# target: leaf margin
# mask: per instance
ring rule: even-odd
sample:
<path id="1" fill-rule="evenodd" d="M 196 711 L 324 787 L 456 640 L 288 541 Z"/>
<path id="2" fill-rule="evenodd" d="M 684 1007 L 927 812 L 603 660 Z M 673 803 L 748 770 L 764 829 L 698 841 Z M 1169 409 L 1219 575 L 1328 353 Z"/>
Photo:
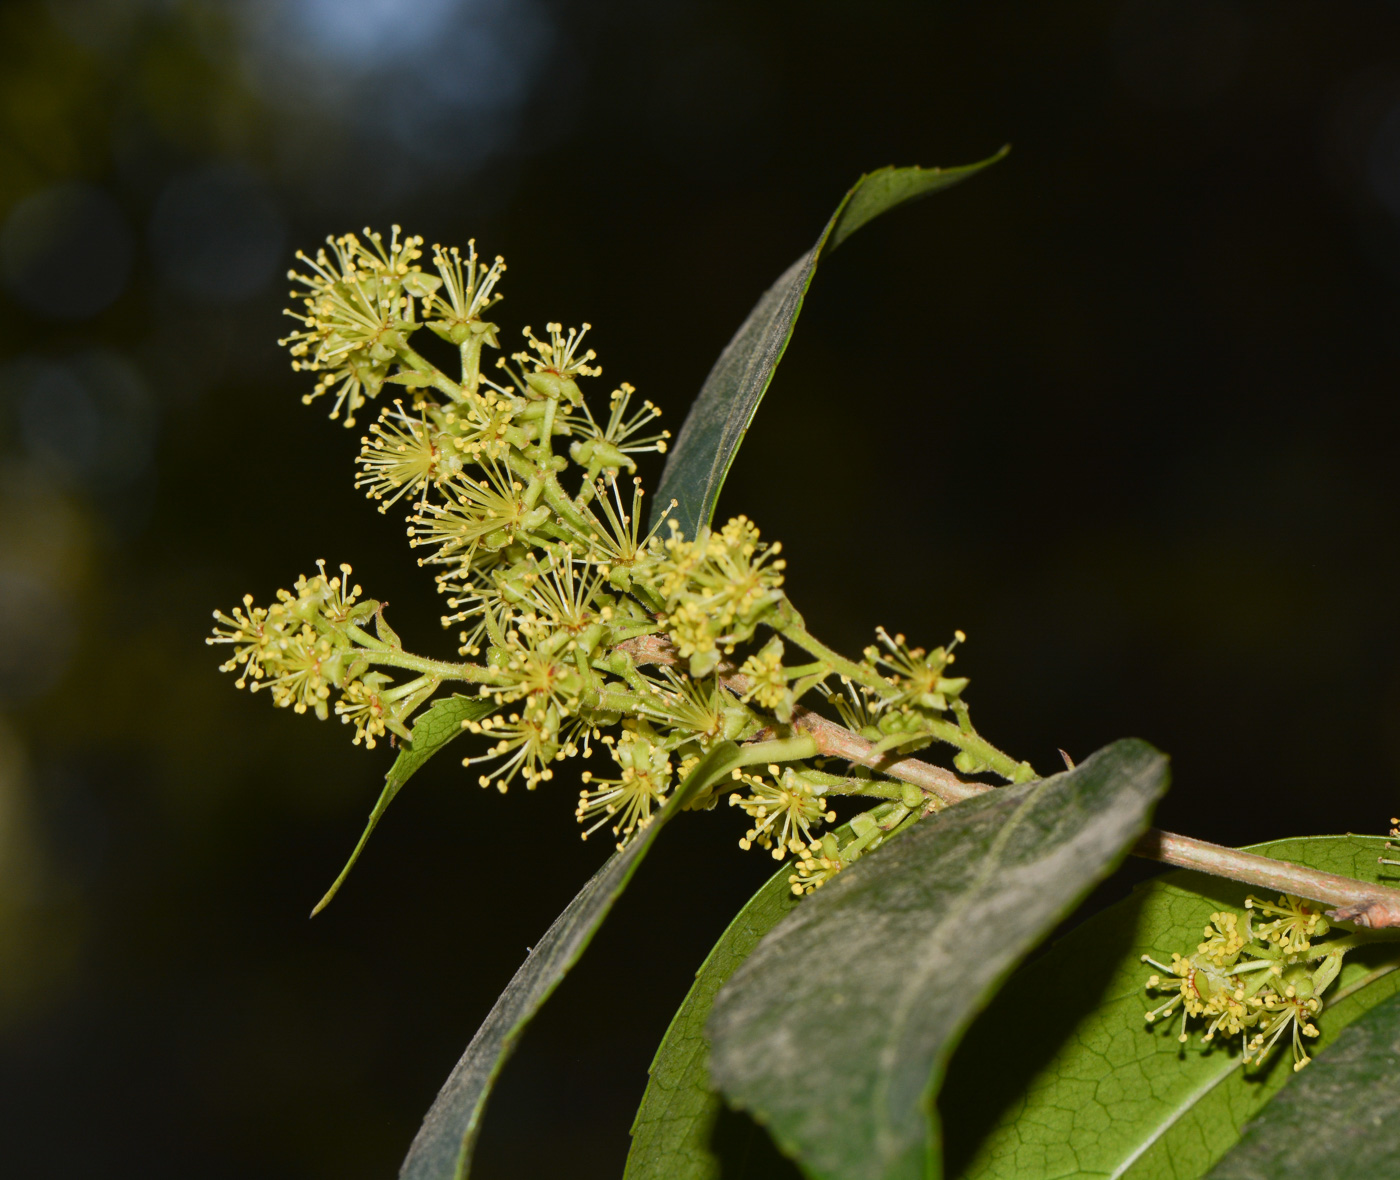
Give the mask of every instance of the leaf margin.
<path id="1" fill-rule="evenodd" d="M 716 1049 L 711 1058 L 711 1073 L 730 1105 L 747 1111 L 768 1128 L 777 1146 L 811 1177 L 821 1180 L 837 1176 L 935 1177 L 939 1174 L 941 1134 L 933 1104 L 948 1060 L 978 1011 L 1009 977 L 1018 963 L 1089 891 L 1126 857 L 1133 843 L 1149 823 L 1151 809 L 1165 790 L 1169 776 L 1166 756 L 1139 739 L 1122 739 L 1096 752 L 1071 771 L 977 796 L 942 813 L 943 823 L 916 826 L 882 851 L 883 855 L 862 860 L 809 901 L 811 918 L 794 927 L 798 914 L 790 914 L 739 969 L 719 995 L 706 1029 Z M 781 1126 L 775 1117 L 774 1095 L 790 1100 L 792 1089 L 770 1077 L 763 1102 L 756 1100 L 753 1080 L 735 1077 L 743 1071 L 735 1066 L 763 1042 L 754 1032 L 754 1019 L 738 1020 L 732 1011 L 761 985 L 782 996 L 782 1003 L 790 1009 L 795 993 L 794 981 L 771 969 L 766 980 L 761 977 L 768 966 L 756 956 L 766 953 L 771 960 L 785 953 L 775 935 L 801 946 L 815 942 L 806 927 L 826 917 L 817 907 L 831 910 L 845 904 L 847 894 L 867 885 L 861 876 L 896 871 L 889 854 L 915 840 L 936 845 L 950 829 L 947 820 L 956 815 L 964 828 L 1009 805 L 1012 811 L 995 828 L 991 847 L 997 847 L 1002 838 L 1013 839 L 1012 824 L 1072 777 L 1086 780 L 1102 760 L 1109 763 L 1114 755 L 1138 761 L 1121 796 L 1112 800 L 1124 806 L 1111 839 L 1114 853 L 1105 852 L 1096 868 L 1089 869 L 1068 894 L 1059 895 L 1050 910 L 1037 916 L 1038 934 L 1018 936 L 1013 949 L 998 959 L 987 953 L 993 965 L 980 982 L 974 980 L 976 994 L 959 1010 L 953 1009 L 944 1038 L 929 1051 L 925 1084 L 907 1113 L 910 1126 L 921 1116 L 925 1134 L 921 1143 L 895 1132 L 893 1146 L 887 1143 L 881 1161 L 847 1142 L 838 1149 L 845 1157 L 835 1160 L 832 1134 L 826 1137 L 826 1154 L 820 1158 L 812 1143 L 803 1143 L 790 1118 Z M 968 895 L 985 880 L 980 871 L 972 873 L 951 912 L 963 906 Z M 822 1134 L 833 1115 L 830 1103 L 814 1124 Z M 1024 891 L 1020 904 L 1028 904 L 1045 895 L 1044 890 Z M 790 1047 L 806 1042 L 790 1034 L 783 1043 L 783 1053 L 791 1058 Z M 877 1085 L 888 1086 L 893 1075 L 887 1070 Z M 1073 834 L 1060 845 L 1065 850 L 1077 842 Z M 865 1161 L 865 1171 L 854 1168 L 855 1158 Z M 859 986 L 840 991 L 859 995 Z M 731 1058 L 726 1056 L 731 1045 L 738 1046 Z M 967 836 L 966 830 L 946 837 Z M 848 1142 L 848 1132 L 838 1137 Z"/>
<path id="2" fill-rule="evenodd" d="M 731 944 L 740 941 L 760 902 L 769 902 L 783 911 L 754 934 L 754 947 L 801 899 L 793 896 L 788 881 L 794 864 L 787 860 L 759 887 L 726 927 L 696 972 L 695 980 L 667 1027 L 648 1070 L 648 1083 L 628 1134 L 632 1138 L 622 1180 L 716 1180 L 720 1173 L 718 1166 L 696 1167 L 682 1171 L 669 1153 L 663 1153 L 637 1135 L 640 1126 L 650 1127 L 665 1121 L 651 1109 L 664 1101 L 657 1073 L 674 1035 L 683 1035 L 687 1025 L 694 1027 L 692 1016 L 698 1010 L 700 1071 L 706 1079 L 705 1112 L 690 1120 L 693 1127 L 712 1126 L 715 1118 L 724 1110 L 724 1102 L 710 1081 L 708 1066 L 709 1044 L 703 1030 L 716 994 L 753 948 L 744 951 L 726 970 L 720 957 L 729 954 Z M 852 833 L 848 822 L 833 830 L 840 841 Z"/>
<path id="3" fill-rule="evenodd" d="M 824 251 L 837 248 L 853 233 L 886 211 L 954 185 L 1002 160 L 1011 150 L 1006 144 L 993 155 L 971 164 L 946 168 L 900 167 L 890 165 L 862 175 L 845 194 L 813 247 L 801 256 L 767 289 L 716 360 L 695 399 L 669 452 L 652 506 L 648 529 L 658 529 L 672 499 L 677 501 L 673 518 L 686 536 L 693 536 L 712 520 L 724 482 L 791 339 L 808 290 Z M 686 493 L 692 451 L 698 456 L 694 465 L 709 464 L 696 504 Z M 723 389 L 731 365 L 739 365 L 750 388 Z M 768 358 L 751 377 L 751 356 L 761 349 Z M 717 438 L 706 457 L 704 446 L 717 431 Z"/>
<path id="4" fill-rule="evenodd" d="M 487 1015 L 439 1091 L 408 1151 L 399 1173 L 400 1180 L 466 1180 L 486 1103 L 503 1068 L 531 1020 L 584 952 L 663 827 L 699 793 L 727 776 L 744 761 L 738 746 L 726 740 L 712 749 L 679 785 L 650 825 L 637 834 L 624 850 L 613 854 L 585 885 L 535 945 Z M 468 1073 L 474 1051 L 482 1037 L 507 1019 L 506 1012 L 534 973 L 568 931 L 566 920 L 575 909 L 582 910 L 599 892 L 604 894 L 585 928 L 558 962 L 545 967 L 552 972 L 525 1000 L 497 1039 L 497 1048 L 463 1119 L 458 1117 L 457 1149 L 450 1149 L 450 1128 L 443 1130 L 444 1111 L 455 1104 L 454 1082 Z M 450 1155 L 452 1163 L 450 1171 L 440 1167 Z"/>
<path id="5" fill-rule="evenodd" d="M 1284 1180 L 1296 1176 L 1379 1176 L 1400 1171 L 1400 1143 L 1395 1135 L 1394 1118 L 1400 1110 L 1400 1074 L 1393 1068 L 1379 1080 L 1388 1084 L 1383 1116 L 1376 1108 L 1377 1082 L 1352 1078 L 1351 1087 L 1367 1086 L 1366 1118 L 1355 1118 L 1359 1102 L 1340 1109 L 1332 1093 L 1338 1076 L 1357 1065 L 1356 1058 L 1376 1049 L 1394 1061 L 1400 1051 L 1400 993 L 1391 994 L 1348 1023 L 1300 1075 L 1289 1079 L 1246 1125 L 1234 1146 L 1212 1167 L 1203 1180 Z M 1371 1132 L 1382 1124 L 1391 1149 L 1385 1162 L 1365 1155 L 1377 1145 Z M 1286 1134 L 1300 1126 L 1306 1128 L 1303 1136 Z M 1388 1039 L 1388 1045 L 1376 1046 L 1377 1038 Z M 1317 1165 L 1328 1164 L 1329 1171 L 1322 1171 Z M 1338 1157 L 1338 1148 L 1350 1156 Z"/>
<path id="6" fill-rule="evenodd" d="M 483 718 L 499 708 L 493 698 L 454 694 L 436 701 L 417 718 L 412 730 L 412 740 L 402 748 L 386 775 L 384 785 L 364 828 L 345 865 L 310 914 L 313 919 L 329 905 L 351 872 L 388 807 L 405 784 L 426 762 L 463 731 L 466 722 Z"/>
<path id="7" fill-rule="evenodd" d="M 1063 1180 L 1111 1174 L 1124 1180 L 1143 1180 L 1205 1174 L 1180 1156 L 1182 1143 L 1202 1140 L 1196 1125 L 1200 1102 L 1223 1100 L 1240 1063 L 1217 1048 L 1222 1068 L 1209 1075 L 1196 1061 L 1209 1061 L 1193 1035 L 1190 1057 L 1164 1068 L 1191 1097 L 1191 1105 L 1158 1120 L 1159 1126 L 1125 1156 L 1079 1155 L 1087 1148 L 1067 1134 L 1056 1138 L 1057 1152 L 1037 1165 L 1041 1137 L 1022 1141 L 1019 1119 L 1030 1105 L 1032 1116 L 1024 1126 L 1037 1129 L 1048 1117 L 1044 1110 L 1074 1109 L 1073 1087 L 1122 1091 L 1121 1061 L 1109 1073 L 1077 1074 L 1074 1044 L 1088 1045 L 1113 1039 L 1115 1026 L 1104 1018 L 1116 1004 L 1140 1017 L 1147 997 L 1142 987 L 1149 969 L 1139 963 L 1139 950 L 1159 956 L 1195 944 L 1211 911 L 1225 906 L 1239 909 L 1252 886 L 1183 868 L 1141 882 L 1129 896 L 1093 914 L 1025 965 L 989 1004 L 950 1064 L 950 1074 L 966 1102 L 949 1112 L 948 1124 L 968 1132 L 968 1111 L 991 1108 L 994 1118 L 956 1146 L 948 1180 L 1032 1180 L 1047 1173 Z M 1096 966 L 1079 953 L 1084 938 L 1103 938 L 1102 926 L 1131 919 L 1130 939 L 1105 956 L 1109 967 L 1089 1001 L 1053 1034 L 1053 1050 L 1019 1075 L 987 1088 L 983 1064 L 992 1047 L 1015 1041 L 1033 1057 L 1045 1046 L 1020 1043 L 1025 1030 L 1006 1015 L 1023 1011 L 1027 994 L 1034 994 L 1039 1019 L 1052 1018 L 1061 1000 L 1045 991 L 1065 978 L 1066 962 L 1073 962 L 1075 988 L 1083 989 Z M 1349 835 L 1280 838 L 1245 847 L 1246 851 L 1366 880 L 1361 868 L 1384 838 Z M 1143 935 L 1141 908 L 1163 908 L 1184 903 L 1193 906 L 1190 918 L 1175 921 L 1176 946 L 1165 945 L 1161 931 Z M 1175 1031 L 1134 1020 L 1125 1025 L 1140 1048 L 1138 1061 L 1166 1062 L 1162 1046 L 1150 1047 L 1149 1032 L 1170 1042 L 1171 1056 L 1176 1059 Z M 1355 992 L 1323 1013 L 1321 1044 L 1328 1045 L 1357 1017 Z M 1366 973 L 1355 951 L 1341 981 Z M 1158 1102 L 1161 1077 L 1146 1075 L 1142 1083 Z M 1132 977 L 1133 989 L 1117 996 L 1117 976 Z M 1116 1110 L 1106 1125 L 1120 1128 L 1125 1117 Z M 1287 1063 L 1276 1059 L 1264 1067 L 1286 1070 Z M 1096 1015 L 1105 1028 L 1096 1032 L 1090 1018 Z M 1384 987 L 1400 985 L 1400 971 Z M 1253 1092 L 1245 1089 L 1235 1099 L 1248 1100 Z M 1082 1171 L 1065 1170 L 1073 1158 Z M 1063 1062 L 1066 1074 L 1050 1077 Z M 1265 1077 L 1263 1085 L 1276 1090 L 1276 1083 Z M 1051 982 L 1037 985 L 1033 973 Z M 1375 1003 L 1388 993 L 1373 992 Z"/>

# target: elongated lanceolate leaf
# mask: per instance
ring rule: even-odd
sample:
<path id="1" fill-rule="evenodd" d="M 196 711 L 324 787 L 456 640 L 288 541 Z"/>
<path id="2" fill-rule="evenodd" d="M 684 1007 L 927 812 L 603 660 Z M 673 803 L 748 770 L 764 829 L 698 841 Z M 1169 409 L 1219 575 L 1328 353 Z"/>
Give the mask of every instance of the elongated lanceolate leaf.
<path id="1" fill-rule="evenodd" d="M 1340 1032 L 1335 1042 L 1298 1076 L 1292 1079 L 1245 1129 L 1241 1140 L 1210 1173 L 1208 1180 L 1356 1180 L 1400 1176 L 1400 996 L 1393 995 Z"/>
<path id="2" fill-rule="evenodd" d="M 649 1081 L 631 1130 L 632 1143 L 623 1180 L 716 1180 L 722 1173 L 721 1149 L 712 1141 L 716 1123 L 723 1110 L 723 1102 L 712 1086 L 708 1065 L 710 1043 L 703 1030 L 718 991 L 764 936 L 802 900 L 793 895 L 789 880 L 794 867 L 785 863 L 750 899 L 722 935 L 702 965 L 691 988 L 665 1034 L 649 1070 Z M 851 836 L 849 824 L 835 830 L 838 841 Z"/>
<path id="3" fill-rule="evenodd" d="M 412 775 L 451 740 L 463 732 L 464 723 L 482 718 L 499 708 L 493 698 L 455 695 L 436 702 L 418 717 L 411 731 L 413 740 L 404 746 L 387 774 L 385 784 L 362 833 L 345 866 L 310 914 L 314 918 L 334 897 L 354 866 L 379 821 L 397 794 Z"/>
<path id="4" fill-rule="evenodd" d="M 613 855 L 575 897 L 534 948 L 489 1013 L 439 1093 L 409 1151 L 400 1171 L 401 1180 L 465 1180 L 486 1102 L 500 1072 L 530 1020 L 584 951 L 667 820 L 698 792 L 720 780 L 742 763 L 738 747 L 726 741 L 707 754 L 675 792 L 651 824 L 637 835 L 624 850 Z"/>
<path id="5" fill-rule="evenodd" d="M 946 169 L 901 168 L 889 167 L 862 176 L 843 198 L 814 246 L 792 264 L 761 299 L 715 363 L 687 417 L 670 452 L 653 505 L 650 524 L 654 527 L 673 498 L 678 502 L 671 516 L 688 536 L 694 536 L 700 526 L 709 523 L 728 470 L 786 348 L 820 257 L 869 221 L 904 202 L 948 188 L 1002 158 L 1009 149 L 1004 148 L 993 157 L 972 165 Z"/>
<path id="6" fill-rule="evenodd" d="M 809 1175 L 827 1180 L 922 1180 L 937 1173 L 937 1132 L 931 1105 L 944 1063 L 968 1022 L 1008 971 L 1118 862 L 1148 823 L 1151 809 L 1167 785 L 1167 759 L 1145 743 L 1127 739 L 1097 752 L 1071 772 L 982 795 L 950 808 L 934 822 L 918 825 L 874 855 L 864 858 L 798 907 L 769 934 L 719 993 L 709 1025 L 713 1078 L 730 1101 L 752 1112 Z"/>
<path id="7" fill-rule="evenodd" d="M 949 1067 L 940 1105 L 947 1136 L 948 1175 L 970 1180 L 1191 1180 L 1203 1176 L 1238 1139 L 1242 1128 L 1293 1074 L 1287 1044 L 1261 1067 L 1243 1068 L 1236 1043 L 1201 1044 L 1198 1028 L 1187 1045 L 1179 1045 L 1180 1021 L 1148 1026 L 1143 1013 L 1159 1001 L 1144 990 L 1151 968 L 1140 961 L 1144 953 L 1166 962 L 1173 952 L 1193 954 L 1212 913 L 1226 908 L 1241 914 L 1248 886 L 1194 873 L 1176 871 L 1137 888 L 1132 897 L 1090 918 L 1013 977 L 972 1027 Z M 1385 972 L 1400 954 L 1394 943 L 1351 951 L 1316 1023 L 1322 1034 L 1309 1050 L 1324 1049 L 1353 1019 L 1400 989 L 1400 971 Z M 1251 852 L 1373 882 L 1383 840 L 1349 836 L 1286 840 L 1255 846 Z M 1349 1180 L 1394 1173 L 1360 1169 Z M 1294 1085 L 1318 1067 L 1325 1053 L 1294 1079 Z M 1302 1170 L 1291 1174 L 1313 1180 L 1319 1173 Z"/>

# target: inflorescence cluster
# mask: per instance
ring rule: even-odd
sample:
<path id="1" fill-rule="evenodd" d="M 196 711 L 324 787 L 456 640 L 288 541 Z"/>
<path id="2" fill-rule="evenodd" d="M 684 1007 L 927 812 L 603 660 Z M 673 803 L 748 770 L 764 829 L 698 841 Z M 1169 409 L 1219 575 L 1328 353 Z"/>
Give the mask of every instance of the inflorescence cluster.
<path id="1" fill-rule="evenodd" d="M 1285 1038 L 1291 1039 L 1295 1073 L 1311 1060 L 1303 1039 L 1320 1035 L 1314 1020 L 1323 1008 L 1323 994 L 1339 976 L 1344 955 L 1369 939 L 1363 931 L 1324 941 L 1332 928 L 1320 908 L 1288 894 L 1272 904 L 1248 897 L 1244 916 L 1222 911 L 1213 914 L 1194 955 L 1172 954 L 1169 966 L 1143 954 L 1142 960 L 1160 971 L 1147 979 L 1146 989 L 1167 995 L 1166 1001 L 1146 1013 L 1148 1023 L 1181 1017 L 1180 1043 L 1188 1043 L 1187 1024 L 1192 1018 L 1206 1022 L 1202 1042 L 1240 1037 L 1244 1064 L 1259 1062 Z"/>
<path id="2" fill-rule="evenodd" d="M 229 645 L 238 687 L 269 691 L 274 704 L 353 725 L 355 743 L 414 742 L 413 717 L 445 684 L 466 685 L 472 710 L 460 727 L 482 740 L 463 765 L 476 765 L 481 786 L 534 788 L 553 777 L 555 763 L 604 748 L 616 769 L 607 775 L 584 771 L 575 815 L 587 836 L 606 826 L 620 847 L 650 823 L 708 751 L 723 742 L 738 743 L 741 757 L 730 778 L 686 797 L 690 809 L 711 809 L 724 793 L 749 823 L 739 845 L 792 857 L 792 892 L 807 894 L 892 834 L 937 809 L 938 799 L 866 766 L 940 742 L 953 747 L 958 770 L 1026 782 L 1035 772 L 989 745 L 970 724 L 963 677 L 951 675 L 957 644 L 925 650 L 883 630 L 855 662 L 812 637 L 785 591 L 782 552 L 743 515 L 687 539 L 673 521 L 644 533 L 636 454 L 666 451 L 668 432 L 655 429 L 660 410 L 620 383 L 596 414 L 579 384 L 602 373 L 581 329 L 523 330 L 525 347 L 483 372 L 485 349 L 500 349 L 499 327 L 486 316 L 498 303 L 505 262 L 433 246 L 430 271 L 423 266 L 423 240 L 395 229 L 387 242 L 377 233 L 337 237 L 289 276 L 304 288 L 289 345 L 294 368 L 317 374 L 307 402 L 324 395 L 349 427 L 365 404 L 394 389 L 361 441 L 356 482 L 382 511 L 405 511 L 409 541 L 447 601 L 443 624 L 457 633 L 459 663 L 406 651 L 377 601 L 364 598 L 347 565 L 300 578 L 265 608 L 248 596 L 229 613 L 217 612 L 211 644 Z M 1195 953 L 1158 964 L 1146 986 L 1168 996 L 1146 1019 L 1182 1018 L 1207 1021 L 1204 1039 L 1241 1036 L 1246 1061 L 1258 1060 L 1290 1033 L 1298 1069 L 1324 993 L 1362 933 L 1315 943 L 1330 930 L 1322 913 L 1294 897 L 1270 905 L 1250 899 L 1246 915 L 1215 913 Z M 803 725 L 815 701 L 827 705 L 846 729 L 865 739 L 863 761 L 836 775 Z M 423 327 L 459 353 L 455 378 L 411 344 Z M 829 798 L 864 795 L 875 803 L 835 831 Z"/>
<path id="3" fill-rule="evenodd" d="M 807 893 L 899 827 L 932 810 L 930 802 L 862 767 L 834 775 L 798 740 L 793 717 L 805 699 L 828 703 L 881 754 L 948 742 L 960 769 L 1022 782 L 1034 772 L 989 745 L 971 725 L 952 646 L 925 651 L 883 631 L 860 662 L 843 658 L 810 636 L 785 592 L 781 552 L 743 515 L 688 539 L 674 523 L 644 533 L 636 454 L 665 451 L 669 434 L 655 426 L 660 411 L 623 382 L 595 412 L 579 384 L 602 373 L 581 329 L 550 323 L 542 336 L 523 328 L 524 348 L 487 366 L 486 349 L 500 349 L 500 331 L 491 318 L 506 264 L 434 245 L 427 268 L 421 239 L 394 230 L 387 240 L 373 232 L 336 238 L 289 276 L 304 288 L 289 345 L 294 368 L 316 374 L 307 402 L 324 395 L 348 427 L 381 394 L 386 403 L 361 440 L 356 483 L 380 509 L 405 511 L 410 544 L 435 577 L 463 662 L 428 659 L 406 651 L 375 600 L 362 598 L 348 566 L 328 577 L 323 564 L 266 608 L 251 599 L 218 619 L 211 643 L 230 645 L 239 687 L 270 690 L 274 704 L 353 724 L 356 742 L 413 741 L 412 716 L 445 684 L 463 684 L 490 709 L 462 726 L 482 740 L 469 758 L 483 787 L 549 782 L 557 762 L 605 747 L 616 770 L 585 774 L 575 814 L 587 835 L 606 825 L 620 846 L 647 825 L 705 753 L 723 740 L 743 743 L 753 765 L 689 801 L 690 808 L 712 808 L 724 792 L 750 823 L 739 844 L 795 857 L 792 888 Z M 843 794 L 881 799 L 837 838 L 827 796 Z M 413 346 L 423 328 L 457 351 L 460 372 L 452 377 Z"/>

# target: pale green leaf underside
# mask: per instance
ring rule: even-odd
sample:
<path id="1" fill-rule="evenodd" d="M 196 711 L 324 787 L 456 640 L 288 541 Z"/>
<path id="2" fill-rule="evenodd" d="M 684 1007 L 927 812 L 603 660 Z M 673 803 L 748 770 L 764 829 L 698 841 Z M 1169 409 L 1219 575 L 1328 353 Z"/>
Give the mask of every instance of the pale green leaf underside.
<path id="1" fill-rule="evenodd" d="M 1241 1140 L 1212 1171 L 1207 1180 L 1354 1180 L 1400 1176 L 1400 996 L 1392 995 L 1341 1031 L 1332 1045 L 1283 1089 L 1244 1130 Z"/>
<path id="2" fill-rule="evenodd" d="M 671 515 L 687 536 L 694 536 L 700 526 L 709 523 L 729 468 L 786 348 L 820 257 L 826 249 L 834 249 L 857 229 L 895 206 L 953 185 L 1002 158 L 1009 149 L 1005 148 L 989 159 L 967 166 L 944 169 L 887 167 L 861 177 L 843 198 L 814 246 L 789 267 L 761 299 L 716 361 L 672 446 L 652 508 L 650 526 L 654 527 L 673 498 L 678 502 Z"/>
<path id="3" fill-rule="evenodd" d="M 586 948 L 665 823 L 697 792 L 727 776 L 738 764 L 738 747 L 726 741 L 710 752 L 675 791 L 655 820 L 635 837 L 625 850 L 613 855 L 575 897 L 534 948 L 488 1014 L 431 1106 L 402 1166 L 400 1180 L 462 1180 L 467 1176 L 486 1101 L 502 1068 L 531 1019 Z"/>
<path id="4" fill-rule="evenodd" d="M 937 1171 L 937 1133 L 929 1107 L 947 1057 L 966 1025 L 1005 974 L 1117 863 L 1148 823 L 1151 809 L 1167 785 L 1167 759 L 1145 743 L 1126 739 L 1098 752 L 1070 772 L 989 793 L 957 805 L 859 862 L 799 906 L 766 937 L 719 992 L 707 1030 L 712 1042 L 711 1071 L 723 1094 L 767 1126 L 777 1144 L 821 1180 L 921 1180 Z"/>
<path id="5" fill-rule="evenodd" d="M 435 702 L 417 718 L 411 731 L 412 741 L 404 745 L 386 776 L 385 784 L 362 833 L 345 866 L 310 915 L 314 917 L 331 901 L 353 868 L 376 826 L 394 798 L 413 774 L 449 742 L 463 732 L 463 723 L 483 718 L 499 707 L 491 697 L 454 695 Z"/>
<path id="6" fill-rule="evenodd" d="M 1249 888 L 1216 878 L 1178 871 L 1139 887 L 1133 896 L 1088 920 L 1015 975 L 973 1026 L 950 1066 L 940 1106 L 947 1131 L 948 1174 L 967 1180 L 1192 1180 L 1203 1175 L 1238 1138 L 1241 1130 L 1291 1074 L 1291 1055 L 1285 1050 L 1259 1071 L 1240 1069 L 1238 1054 L 1223 1044 L 1204 1052 L 1196 1035 L 1184 1050 L 1176 1041 L 1180 1026 L 1150 1028 L 1145 1021 L 1147 968 L 1139 956 L 1194 952 L 1211 913 L 1227 906 L 1240 910 Z M 1253 848 L 1264 855 L 1374 882 L 1382 840 L 1347 836 L 1278 841 Z M 1327 1008 L 1318 1021 L 1324 1047 L 1353 1019 L 1400 987 L 1400 973 L 1394 971 Z M 1400 949 L 1380 947 L 1350 954 L 1333 995 L 1365 978 Z"/>

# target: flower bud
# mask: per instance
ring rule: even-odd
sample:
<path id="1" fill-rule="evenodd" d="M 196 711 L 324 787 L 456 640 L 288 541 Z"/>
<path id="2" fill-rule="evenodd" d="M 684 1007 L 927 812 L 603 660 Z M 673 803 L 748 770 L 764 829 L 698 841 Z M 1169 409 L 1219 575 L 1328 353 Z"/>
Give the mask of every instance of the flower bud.
<path id="1" fill-rule="evenodd" d="M 582 403 L 582 394 L 576 382 L 571 378 L 565 378 L 554 372 L 542 371 L 525 374 L 525 380 L 528 387 L 540 397 L 557 401 L 562 400 L 575 405 Z"/>

